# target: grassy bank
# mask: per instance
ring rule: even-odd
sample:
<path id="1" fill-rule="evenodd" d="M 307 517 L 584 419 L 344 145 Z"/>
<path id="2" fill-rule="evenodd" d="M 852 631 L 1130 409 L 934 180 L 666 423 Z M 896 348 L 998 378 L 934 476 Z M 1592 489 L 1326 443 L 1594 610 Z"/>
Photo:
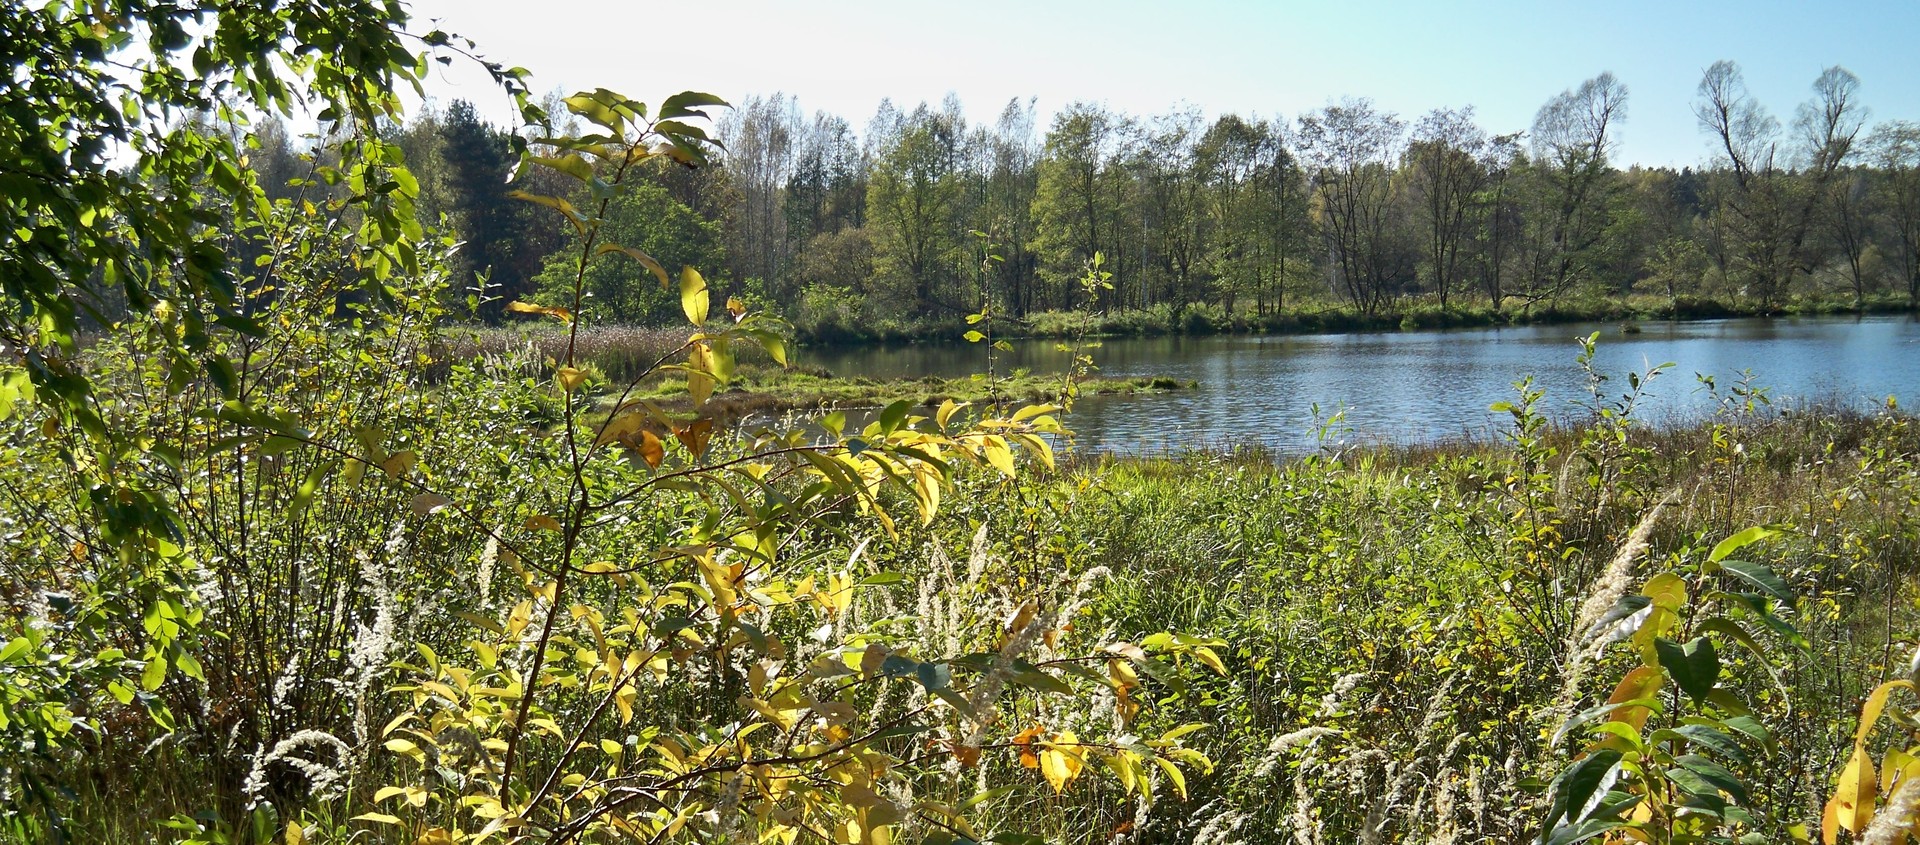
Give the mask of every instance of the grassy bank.
<path id="1" fill-rule="evenodd" d="M 837 376 L 819 367 L 782 368 L 760 365 L 744 367 L 730 384 L 716 392 L 698 413 L 726 424 L 747 417 L 809 410 L 878 409 L 903 400 L 915 407 L 934 408 L 949 400 L 958 403 L 1028 403 L 1059 402 L 1071 390 L 1074 395 L 1128 395 L 1193 389 L 1197 384 L 1166 377 L 1109 378 L 1096 376 L 1067 381 L 1061 374 L 1022 374 L 991 379 L 925 377 L 916 379 L 880 379 Z M 628 398 L 652 400 L 668 412 L 690 415 L 695 411 L 684 378 L 669 374 L 648 382 Z"/>
<path id="2" fill-rule="evenodd" d="M 1904 313 L 1910 310 L 1903 299 L 1888 297 L 1872 299 L 1857 310 L 1850 298 L 1835 297 L 1799 299 L 1777 306 L 1685 296 L 1672 299 L 1637 295 L 1630 298 L 1495 309 L 1481 305 L 1440 307 L 1434 304 L 1412 304 L 1368 315 L 1344 305 L 1324 304 L 1290 308 L 1265 314 L 1229 313 L 1215 306 L 1199 305 L 1177 308 L 1163 305 L 1142 309 L 1112 309 L 1098 313 L 1043 312 L 1002 320 L 997 330 L 1002 336 L 1018 338 L 1124 337 L 1233 334 L 1305 334 L 1653 320 L 1689 320 L 1776 316 Z M 970 328 L 958 318 L 878 322 L 872 324 L 796 326 L 796 334 L 803 343 L 823 345 L 941 341 L 956 339 Z"/>

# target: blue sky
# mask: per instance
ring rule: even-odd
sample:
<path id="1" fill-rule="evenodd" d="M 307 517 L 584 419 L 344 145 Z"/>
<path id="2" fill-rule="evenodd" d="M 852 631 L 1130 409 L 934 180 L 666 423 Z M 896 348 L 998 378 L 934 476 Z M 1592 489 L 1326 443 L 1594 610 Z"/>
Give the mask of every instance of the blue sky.
<path id="1" fill-rule="evenodd" d="M 1434 107 L 1474 105 L 1482 126 L 1495 133 L 1525 130 L 1548 97 L 1608 70 L 1630 88 L 1628 117 L 1620 132 L 1619 162 L 1677 166 L 1704 162 L 1710 150 L 1690 110 L 1701 70 L 1723 57 L 1741 64 L 1751 90 L 1786 125 L 1822 69 L 1838 63 L 1857 74 L 1873 119 L 1920 119 L 1920 0 L 1841 2 L 1638 0 L 1605 3 L 1337 0 L 1312 3 L 1106 0 L 1101 2 L 850 0 L 828 3 L 716 0 L 683 4 L 551 0 L 414 0 L 414 14 L 474 39 L 488 57 L 533 70 L 536 90 L 607 87 L 647 102 L 690 87 L 733 99 L 784 90 L 806 109 L 835 112 L 862 128 L 884 96 L 905 107 L 957 93 L 973 120 L 991 120 L 1010 99 L 1035 97 L 1042 120 L 1073 100 L 1098 101 L 1139 116 L 1190 103 L 1210 116 L 1231 112 L 1292 117 L 1345 95 L 1364 96 L 1411 121 Z M 496 120 L 506 120 L 504 103 L 478 74 L 457 69 L 437 73 L 429 88 L 434 97 L 475 99 Z"/>

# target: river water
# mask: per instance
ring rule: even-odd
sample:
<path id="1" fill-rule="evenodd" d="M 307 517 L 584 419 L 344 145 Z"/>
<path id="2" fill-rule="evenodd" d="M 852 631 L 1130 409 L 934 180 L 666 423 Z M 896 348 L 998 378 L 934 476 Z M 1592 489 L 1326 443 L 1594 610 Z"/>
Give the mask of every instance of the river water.
<path id="1" fill-rule="evenodd" d="M 1586 377 L 1577 364 L 1578 338 L 1600 331 L 1595 367 L 1611 377 L 1602 387 L 1609 402 L 1628 389 L 1626 374 L 1672 363 L 1647 386 L 1639 414 L 1653 425 L 1696 419 L 1710 412 L 1747 373 L 1777 408 L 1823 403 L 1872 408 L 1891 396 L 1920 402 L 1920 323 L 1904 316 L 1876 316 L 1644 323 L 1633 333 L 1616 324 L 1536 326 L 1462 330 L 1314 335 L 1119 339 L 1089 350 L 1102 374 L 1113 376 L 1166 376 L 1199 383 L 1196 389 L 1149 396 L 1083 398 L 1065 419 L 1078 448 L 1135 454 L 1256 443 L 1287 452 L 1311 448 L 1318 442 L 1319 420 L 1341 411 L 1343 441 L 1415 444 L 1460 437 L 1494 438 L 1510 416 L 1489 411 L 1490 404 L 1516 398 L 1513 382 L 1530 375 L 1546 395 L 1540 407 L 1557 420 L 1586 417 Z M 799 358 L 841 375 L 884 377 L 967 374 L 986 370 L 985 345 L 955 343 L 840 350 L 806 350 Z M 999 355 L 998 370 L 1059 371 L 1069 359 L 1052 341 L 1026 341 Z M 1697 376 L 1712 377 L 1719 389 L 1710 392 Z"/>

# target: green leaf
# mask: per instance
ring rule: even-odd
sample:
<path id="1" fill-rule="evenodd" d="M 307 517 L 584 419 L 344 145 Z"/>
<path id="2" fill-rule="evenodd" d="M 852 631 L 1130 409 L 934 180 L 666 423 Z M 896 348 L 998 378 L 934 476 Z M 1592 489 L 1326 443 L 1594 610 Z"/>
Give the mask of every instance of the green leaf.
<path id="1" fill-rule="evenodd" d="M 1744 764 L 1750 762 L 1751 758 L 1747 751 L 1729 734 L 1705 724 L 1690 724 L 1669 730 L 1663 729 L 1655 732 L 1649 739 L 1655 743 L 1671 738 L 1680 739 L 1696 747 L 1713 751 L 1731 760 Z"/>
<path id="2" fill-rule="evenodd" d="M 1016 660 L 1013 665 L 1013 674 L 1011 679 L 1016 684 L 1040 691 L 1068 697 L 1074 693 L 1072 687 L 1056 677 L 1025 661 Z"/>
<path id="3" fill-rule="evenodd" d="M 1651 599 L 1644 595 L 1625 595 L 1589 627 L 1585 640 L 1589 643 L 1599 641 L 1608 644 L 1620 641 L 1630 636 L 1642 626 L 1651 615 Z"/>
<path id="4" fill-rule="evenodd" d="M 662 120 L 671 120 L 690 116 L 706 118 L 710 116 L 702 109 L 714 106 L 726 107 L 730 104 L 723 99 L 712 94 L 690 91 L 685 91 L 666 98 L 660 105 L 657 117 Z"/>
<path id="5" fill-rule="evenodd" d="M 530 161 L 543 165 L 584 182 L 590 181 L 594 177 L 593 166 L 577 153 L 568 153 L 562 156 L 554 157 L 531 156 Z"/>
<path id="6" fill-rule="evenodd" d="M 893 402 L 883 410 L 879 420 L 880 430 L 884 433 L 891 433 L 898 430 L 903 425 L 911 407 L 909 400 L 902 400 Z"/>
<path id="7" fill-rule="evenodd" d="M 156 690 L 164 682 L 167 669 L 167 665 L 164 657 L 158 656 L 149 660 L 143 670 L 140 684 L 142 689 L 149 692 Z"/>
<path id="8" fill-rule="evenodd" d="M 1756 719 L 1750 716 L 1743 715 L 1727 719 L 1721 722 L 1722 726 L 1744 735 L 1769 747 L 1773 745 L 1773 739 L 1768 729 Z"/>
<path id="9" fill-rule="evenodd" d="M 1622 754 L 1618 751 L 1603 748 L 1578 761 L 1555 779 L 1553 786 L 1553 806 L 1547 821 L 1547 828 L 1577 825 L 1586 820 L 1602 803 L 1607 792 L 1622 775 Z"/>
<path id="10" fill-rule="evenodd" d="M 1676 758 L 1675 762 L 1686 770 L 1695 774 L 1712 786 L 1715 791 L 1728 793 L 1738 803 L 1748 803 L 1750 799 L 1748 789 L 1737 775 L 1706 757 L 1696 754 L 1687 754 Z"/>
<path id="11" fill-rule="evenodd" d="M 175 666 L 180 669 L 182 673 L 193 679 L 204 681 L 204 672 L 198 660 L 189 653 L 182 651 L 174 659 Z"/>
<path id="12" fill-rule="evenodd" d="M 917 676 L 921 664 L 917 660 L 898 654 L 890 654 L 883 660 L 880 670 L 881 674 L 895 678 L 913 676 Z"/>
<path id="13" fill-rule="evenodd" d="M 1541 842 L 1545 845 L 1572 845 L 1613 830 L 1618 823 L 1610 819 L 1592 819 L 1578 824 L 1555 828 L 1544 833 Z"/>
<path id="14" fill-rule="evenodd" d="M 1705 701 L 1717 681 L 1720 667 L 1712 641 L 1703 636 L 1682 644 L 1663 638 L 1655 639 L 1655 647 L 1661 666 L 1676 683 L 1697 705 Z"/>
<path id="15" fill-rule="evenodd" d="M 321 462 L 312 468 L 297 489 L 288 506 L 288 514 L 297 518 L 309 508 L 317 493 L 319 486 L 338 464 L 338 459 Z"/>
<path id="16" fill-rule="evenodd" d="M 949 689 L 951 685 L 951 671 L 946 663 L 920 663 L 915 670 L 915 679 L 929 692 Z"/>
<path id="17" fill-rule="evenodd" d="M 608 93 L 603 88 L 592 93 L 579 93 L 562 99 L 569 111 L 617 134 L 621 131 L 625 123 L 625 118 L 603 101 L 602 94 Z"/>
<path id="18" fill-rule="evenodd" d="M 1780 601 L 1791 603 L 1794 599 L 1793 590 L 1770 568 L 1760 564 L 1742 561 L 1726 560 L 1719 563 L 1722 569 L 1751 584 Z"/>
<path id="19" fill-rule="evenodd" d="M 1753 526 L 1739 532 L 1721 541 L 1711 552 L 1708 559 L 1710 563 L 1718 563 L 1733 553 L 1744 547 L 1785 533 L 1782 529 L 1771 526 Z"/>
<path id="20" fill-rule="evenodd" d="M 0 648 L 0 664 L 10 663 L 20 656 L 26 653 L 31 646 L 30 640 L 22 636 L 14 638 L 8 642 L 4 648 Z"/>
<path id="21" fill-rule="evenodd" d="M 775 363 L 783 367 L 789 366 L 785 342 L 781 336 L 773 332 L 759 329 L 754 329 L 746 332 L 759 343 Z"/>

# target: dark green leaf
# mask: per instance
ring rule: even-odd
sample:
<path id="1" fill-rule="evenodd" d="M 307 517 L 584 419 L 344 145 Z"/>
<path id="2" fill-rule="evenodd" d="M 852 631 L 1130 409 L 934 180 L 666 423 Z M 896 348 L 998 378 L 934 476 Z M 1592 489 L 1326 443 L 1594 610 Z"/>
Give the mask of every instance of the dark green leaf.
<path id="1" fill-rule="evenodd" d="M 1794 598 L 1793 591 L 1779 576 L 1768 567 L 1760 564 L 1741 561 L 1726 560 L 1720 562 L 1721 568 L 1760 589 L 1764 592 L 1781 601 L 1791 603 Z"/>
<path id="2" fill-rule="evenodd" d="M 1711 639 L 1700 637 L 1683 644 L 1662 638 L 1656 638 L 1655 649 L 1662 667 L 1683 691 L 1697 704 L 1704 702 L 1717 681 L 1720 667 Z"/>
<path id="3" fill-rule="evenodd" d="M 1621 776 L 1622 753 L 1609 749 L 1601 749 L 1575 763 L 1556 778 L 1553 784 L 1553 803 L 1546 824 L 1547 829 L 1579 825 L 1601 805 L 1608 790 Z"/>

